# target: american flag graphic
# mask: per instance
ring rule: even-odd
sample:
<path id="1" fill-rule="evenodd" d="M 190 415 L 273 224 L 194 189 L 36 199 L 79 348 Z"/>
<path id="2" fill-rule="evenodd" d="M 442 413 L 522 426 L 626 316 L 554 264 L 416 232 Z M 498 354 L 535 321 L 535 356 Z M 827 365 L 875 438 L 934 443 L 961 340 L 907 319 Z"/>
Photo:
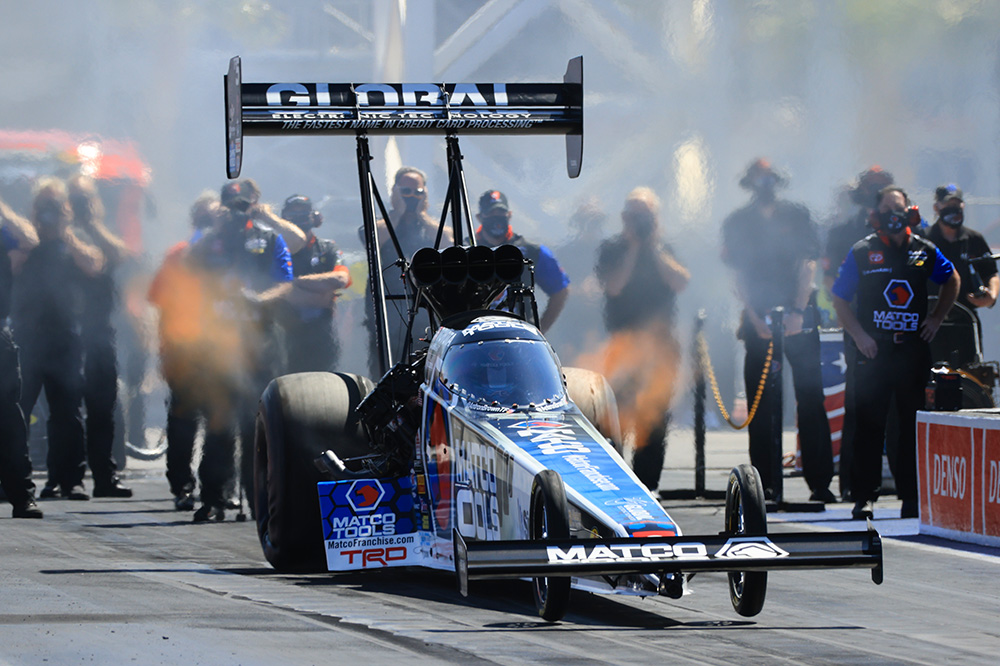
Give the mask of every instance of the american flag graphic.
<path id="1" fill-rule="evenodd" d="M 820 338 L 821 371 L 824 390 L 824 403 L 831 434 L 831 441 L 834 463 L 838 465 L 845 410 L 845 380 L 847 364 L 845 360 L 842 329 L 821 329 Z M 794 463 L 795 470 L 802 471 L 800 442 L 797 441 L 796 453 Z M 790 465 L 786 457 L 786 466 Z"/>
<path id="2" fill-rule="evenodd" d="M 824 391 L 824 402 L 830 428 L 834 462 L 838 464 L 845 409 L 845 380 L 847 364 L 845 359 L 842 329 L 823 329 L 820 334 L 821 360 Z"/>

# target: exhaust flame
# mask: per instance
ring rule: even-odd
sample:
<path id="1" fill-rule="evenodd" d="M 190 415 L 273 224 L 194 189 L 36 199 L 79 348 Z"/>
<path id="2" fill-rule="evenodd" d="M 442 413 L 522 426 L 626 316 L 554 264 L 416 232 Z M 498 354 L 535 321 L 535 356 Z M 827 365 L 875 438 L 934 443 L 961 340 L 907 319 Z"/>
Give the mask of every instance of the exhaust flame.
<path id="1" fill-rule="evenodd" d="M 658 321 L 642 329 L 615 332 L 598 350 L 582 354 L 573 364 L 603 374 L 614 390 L 619 409 L 619 416 L 624 433 L 632 431 L 637 449 L 645 446 L 650 433 L 662 426 L 672 401 L 680 359 L 679 349 L 670 326 Z"/>

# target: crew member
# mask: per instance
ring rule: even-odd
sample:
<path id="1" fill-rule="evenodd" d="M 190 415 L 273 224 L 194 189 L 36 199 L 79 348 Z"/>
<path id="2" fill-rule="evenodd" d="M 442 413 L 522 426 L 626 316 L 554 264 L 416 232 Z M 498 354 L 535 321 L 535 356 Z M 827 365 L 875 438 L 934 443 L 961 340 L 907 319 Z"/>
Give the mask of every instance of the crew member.
<path id="1" fill-rule="evenodd" d="M 191 246 L 189 257 L 194 269 L 201 272 L 208 307 L 218 315 L 221 332 L 212 336 L 219 342 L 228 338 L 232 343 L 231 352 L 210 361 L 214 364 L 225 363 L 213 368 L 223 389 L 210 407 L 212 413 L 207 418 L 203 457 L 210 461 L 199 468 L 202 506 L 194 513 L 194 522 L 224 519 L 227 489 L 234 456 L 235 437 L 234 426 L 238 427 L 241 445 L 240 477 L 244 488 L 253 488 L 253 437 L 257 403 L 265 386 L 278 372 L 277 341 L 266 306 L 284 296 L 293 277 L 289 252 L 282 235 L 252 217 L 260 192 L 245 181 L 226 184 L 220 200 L 227 203 L 227 213 L 219 224 Z M 302 232 L 289 223 L 282 221 L 303 237 Z"/>
<path id="2" fill-rule="evenodd" d="M 876 164 L 858 175 L 857 183 L 851 191 L 850 198 L 857 208 L 855 212 L 848 220 L 829 229 L 823 260 L 824 287 L 832 302 L 832 286 L 840 266 L 853 245 L 871 232 L 869 222 L 878 191 L 895 183 L 892 174 Z M 853 457 L 853 443 L 856 426 L 853 407 L 855 386 L 854 367 L 856 347 L 845 339 L 844 344 L 846 367 L 844 374 L 845 386 L 845 409 L 841 432 L 838 473 L 840 494 L 843 501 L 853 501 L 851 490 L 851 472 Z M 840 326 L 834 310 L 833 325 Z"/>
<path id="3" fill-rule="evenodd" d="M 675 334 L 676 295 L 686 287 L 691 275 L 675 258 L 669 248 L 660 240 L 659 227 L 660 200 L 650 188 L 640 187 L 628 193 L 622 213 L 622 232 L 601 243 L 595 270 L 604 292 L 604 320 L 611 337 L 603 355 L 601 371 L 609 380 L 615 391 L 623 423 L 635 433 L 636 447 L 632 465 L 637 477 L 651 490 L 656 490 L 663 467 L 674 379 L 680 356 Z"/>
<path id="4" fill-rule="evenodd" d="M 975 314 L 977 308 L 992 308 L 1000 291 L 1000 278 L 995 260 L 971 261 L 993 254 L 982 234 L 964 225 L 965 206 L 962 189 L 953 183 L 936 188 L 934 208 L 937 218 L 927 234 L 928 239 L 938 247 L 947 259 L 953 263 L 961 281 L 958 302 L 967 307 Z"/>
<path id="5" fill-rule="evenodd" d="M 894 472 L 897 492 L 902 501 L 901 518 L 918 516 L 915 441 L 915 415 L 924 403 L 924 391 L 931 368 L 930 343 L 958 294 L 960 279 L 952 264 L 933 243 L 912 233 L 910 226 L 919 224 L 920 214 L 902 189 L 891 185 L 876 195 L 877 208 L 870 221 L 876 231 L 854 245 L 842 264 L 832 291 L 838 316 L 857 349 L 854 364 L 856 384 L 853 408 L 857 417 L 852 472 L 853 518 L 873 518 L 873 506 L 880 493 L 883 447 L 890 400 L 894 396 L 898 418 L 897 458 Z M 935 310 L 927 315 L 928 280 L 941 285 Z"/>
<path id="6" fill-rule="evenodd" d="M 561 267 L 552 252 L 545 246 L 528 242 L 523 236 L 514 233 L 510 223 L 512 214 L 506 196 L 497 190 L 488 190 L 479 197 L 477 219 L 481 225 L 476 232 L 477 243 L 494 248 L 503 244 L 510 244 L 519 247 L 527 259 L 533 263 L 536 283 L 548 297 L 548 301 L 539 321 L 539 328 L 544 334 L 552 327 L 564 307 L 569 295 L 570 278 Z"/>
<path id="7" fill-rule="evenodd" d="M 811 491 L 810 500 L 827 503 L 837 501 L 828 487 L 833 474 L 830 431 L 824 404 L 816 298 L 813 282 L 819 249 L 818 233 L 806 206 L 776 198 L 776 188 L 786 185 L 786 179 L 777 173 L 766 160 L 759 159 L 750 164 L 739 185 L 752 192 L 752 200 L 748 205 L 733 212 L 723 223 L 723 259 L 737 274 L 737 292 L 744 304 L 743 316 L 738 335 L 744 342 L 746 349 L 744 372 L 747 400 L 756 395 L 772 334 L 766 319 L 774 308 L 783 307 L 784 353 L 792 368 L 805 479 Z M 755 417 L 748 426 L 750 460 L 760 473 L 766 497 L 776 502 L 782 499 L 782 453 L 779 444 L 782 425 L 770 417 L 777 406 L 778 392 L 769 381 L 761 397 Z"/>
<path id="8" fill-rule="evenodd" d="M 405 298 L 407 291 L 402 279 L 402 274 L 396 263 L 400 258 L 409 261 L 418 249 L 434 246 L 440 225 L 428 212 L 429 205 L 426 174 L 418 168 L 404 165 L 395 173 L 390 198 L 388 217 L 402 252 L 402 258 L 398 254 L 391 238 L 386 220 L 378 220 L 376 224 L 387 313 L 387 322 L 391 355 L 390 364 L 396 362 L 405 344 L 408 314 Z M 369 332 L 369 368 L 373 376 L 381 376 L 376 345 L 375 317 L 371 309 L 371 287 L 369 282 L 367 297 L 366 325 Z M 419 312 L 411 334 L 418 337 L 429 324 L 428 314 Z M 453 232 L 446 225 L 442 230 L 440 249 L 453 245 Z M 359 231 L 362 243 L 366 242 L 363 227 Z"/>
<path id="9" fill-rule="evenodd" d="M 123 240 L 111 232 L 104 224 L 104 207 L 95 183 L 91 178 L 78 174 L 68 180 L 69 195 L 76 230 L 104 254 L 105 262 L 101 272 L 82 281 L 84 299 L 81 332 L 84 355 L 84 397 L 87 458 L 94 481 L 93 497 L 132 497 L 132 490 L 120 481 L 112 452 L 115 435 L 115 413 L 118 389 L 118 373 L 115 344 L 116 334 L 111 320 L 118 300 L 114 271 L 129 252 Z"/>
<path id="10" fill-rule="evenodd" d="M 35 488 L 27 443 L 26 422 L 19 404 L 21 392 L 21 373 L 18 350 L 7 322 L 11 307 L 14 257 L 20 262 L 40 242 L 32 224 L 16 213 L 0 199 L 0 487 L 13 508 L 12 513 L 13 518 L 43 518 L 43 513 L 38 507 L 34 499 Z"/>
<path id="11" fill-rule="evenodd" d="M 169 390 L 166 433 L 166 475 L 177 511 L 192 511 L 195 507 L 194 493 L 196 482 L 191 466 L 200 417 L 204 416 L 221 388 L 212 381 L 226 374 L 207 370 L 230 350 L 224 335 L 227 325 L 216 325 L 214 318 L 217 314 L 207 307 L 205 290 L 199 275 L 187 259 L 189 247 L 213 227 L 223 222 L 229 211 L 220 205 L 218 194 L 206 190 L 195 200 L 190 213 L 193 230 L 190 239 L 176 244 L 168 250 L 150 285 L 148 297 L 159 313 L 158 326 L 161 373 Z M 202 464 L 207 465 L 212 461 L 203 457 Z M 222 344 L 212 344 L 221 337 Z M 234 473 L 230 463 L 229 474 Z"/>
<path id="12" fill-rule="evenodd" d="M 282 218 L 291 222 L 301 229 L 307 238 L 306 245 L 292 256 L 294 279 L 291 292 L 286 297 L 281 319 L 286 335 L 287 357 L 286 372 L 335 371 L 339 356 L 339 345 L 334 330 L 334 301 L 339 290 L 349 287 L 352 282 L 348 268 L 341 263 L 341 255 L 333 241 L 318 238 L 313 231 L 323 223 L 322 214 L 314 209 L 308 196 L 294 195 L 285 200 L 281 214 Z"/>
<path id="13" fill-rule="evenodd" d="M 66 184 L 57 178 L 44 178 L 37 183 L 32 210 L 32 221 L 41 240 L 25 260 L 15 285 L 12 311 L 15 339 L 21 350 L 23 380 L 21 399 L 21 410 L 28 419 L 44 387 L 49 409 L 48 432 L 48 481 L 39 496 L 54 497 L 59 490 L 64 498 L 76 500 L 89 500 L 83 484 L 85 472 L 85 435 L 82 408 L 83 390 L 83 342 L 81 336 L 81 320 L 84 304 L 83 282 L 100 274 L 105 264 L 104 255 L 98 248 L 83 241 L 71 227 L 72 215 Z"/>

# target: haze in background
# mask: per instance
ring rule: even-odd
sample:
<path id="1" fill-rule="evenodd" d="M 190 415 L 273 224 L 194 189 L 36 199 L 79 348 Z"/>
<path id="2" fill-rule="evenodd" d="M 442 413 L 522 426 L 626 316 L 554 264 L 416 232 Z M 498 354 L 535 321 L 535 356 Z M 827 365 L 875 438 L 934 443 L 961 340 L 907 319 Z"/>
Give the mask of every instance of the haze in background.
<path id="1" fill-rule="evenodd" d="M 676 0 L 660 3 L 637 0 L 373 0 L 230 0 L 161 2 L 152 0 L 35 0 L 2 5 L 0 60 L 5 81 L 0 126 L 7 129 L 61 129 L 135 141 L 154 172 L 144 236 L 151 264 L 157 264 L 165 247 L 188 234 L 187 209 L 202 188 L 218 189 L 224 179 L 222 78 L 231 55 L 241 55 L 245 81 L 373 81 L 560 81 L 569 58 L 584 55 L 586 125 L 583 173 L 578 180 L 567 179 L 562 137 L 469 137 L 462 140 L 471 196 L 493 187 L 509 195 L 516 230 L 557 250 L 571 239 L 570 217 L 582 206 L 604 209 L 604 237 L 619 231 L 621 202 L 635 185 L 651 185 L 664 200 L 663 225 L 669 242 L 694 276 L 680 303 L 680 332 L 687 337 L 698 308 L 708 312 L 709 343 L 726 398 L 731 405 L 738 354 L 733 332 L 737 311 L 729 276 L 719 261 L 719 226 L 725 215 L 748 199 L 735 183 L 750 160 L 764 155 L 791 178 L 784 196 L 805 203 L 824 225 L 834 216 L 836 193 L 870 165 L 880 164 L 930 216 L 934 186 L 957 181 L 967 193 L 967 223 L 1000 246 L 1000 177 L 997 160 L 1000 3 L 969 0 L 772 0 Z M 259 181 L 266 200 L 276 204 L 296 192 L 320 201 L 326 222 L 319 232 L 356 251 L 359 213 L 353 139 L 347 137 L 251 138 L 245 144 L 244 174 Z M 445 186 L 443 140 L 415 137 L 375 142 L 389 172 L 403 162 L 428 170 L 430 193 L 438 208 Z M 595 295 L 590 308 L 558 322 L 551 335 L 559 351 L 561 329 L 600 325 L 600 301 Z M 1000 323 L 994 311 L 984 315 L 986 358 L 997 358 Z M 586 275 L 572 275 L 576 297 L 582 297 Z"/>

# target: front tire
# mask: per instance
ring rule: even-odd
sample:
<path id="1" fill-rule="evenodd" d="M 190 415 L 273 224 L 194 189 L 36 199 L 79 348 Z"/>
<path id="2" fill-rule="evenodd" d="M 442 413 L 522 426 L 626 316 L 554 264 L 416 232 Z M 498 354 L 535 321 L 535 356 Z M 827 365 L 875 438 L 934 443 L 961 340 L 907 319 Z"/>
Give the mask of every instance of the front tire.
<path id="1" fill-rule="evenodd" d="M 372 388 L 372 381 L 360 376 L 338 373 L 311 372 L 281 376 L 271 381 L 263 393 L 256 421 L 254 455 L 254 506 L 259 537 L 265 557 L 276 570 L 287 572 L 319 572 L 327 570 L 317 489 L 317 483 L 325 479 L 312 462 L 329 448 L 343 459 L 370 452 L 369 445 L 354 409 Z"/>
<path id="2" fill-rule="evenodd" d="M 557 539 L 568 539 L 570 533 L 569 526 L 568 505 L 562 480 L 558 473 L 552 470 L 544 470 L 535 476 L 532 489 L 530 517 L 530 538 L 534 540 Z M 532 580 L 533 595 L 539 615 L 548 622 L 555 622 L 563 618 L 568 608 L 571 589 L 571 577 L 537 577 Z"/>
<path id="3" fill-rule="evenodd" d="M 762 536 L 767 534 L 767 526 L 765 500 L 761 480 L 756 468 L 749 464 L 742 464 L 732 470 L 727 485 L 725 516 L 725 533 L 730 536 L 744 536 L 749 535 Z M 767 572 L 757 571 L 741 571 L 728 573 L 731 603 L 740 616 L 751 617 L 757 615 L 761 610 L 765 600 L 767 584 Z"/>

